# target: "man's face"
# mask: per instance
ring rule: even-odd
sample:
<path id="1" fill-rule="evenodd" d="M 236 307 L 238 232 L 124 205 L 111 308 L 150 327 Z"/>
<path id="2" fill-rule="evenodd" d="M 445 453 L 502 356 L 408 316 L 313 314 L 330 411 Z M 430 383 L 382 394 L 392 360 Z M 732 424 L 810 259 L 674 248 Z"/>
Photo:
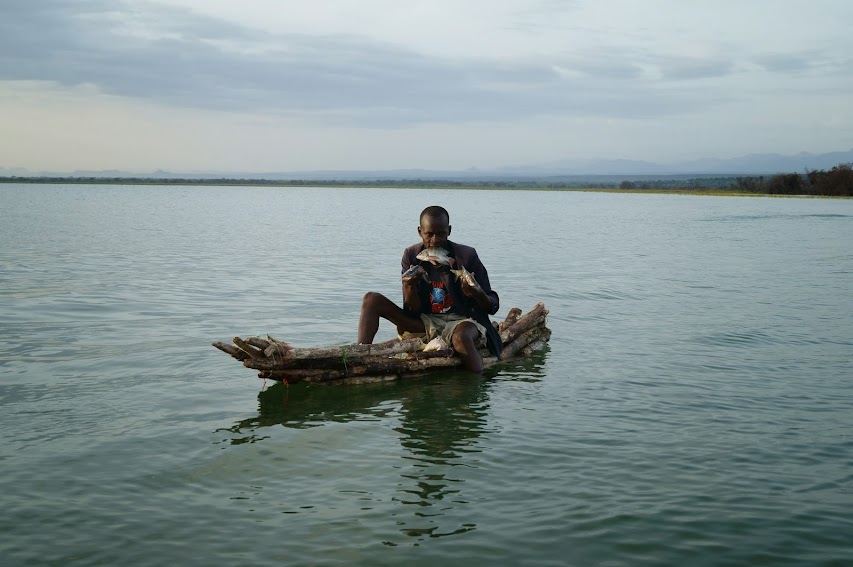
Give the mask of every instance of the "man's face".
<path id="1" fill-rule="evenodd" d="M 445 247 L 451 231 L 451 227 L 448 220 L 443 214 L 437 217 L 424 216 L 421 220 L 418 228 L 418 232 L 422 239 L 424 246 L 428 248 L 433 247 Z"/>

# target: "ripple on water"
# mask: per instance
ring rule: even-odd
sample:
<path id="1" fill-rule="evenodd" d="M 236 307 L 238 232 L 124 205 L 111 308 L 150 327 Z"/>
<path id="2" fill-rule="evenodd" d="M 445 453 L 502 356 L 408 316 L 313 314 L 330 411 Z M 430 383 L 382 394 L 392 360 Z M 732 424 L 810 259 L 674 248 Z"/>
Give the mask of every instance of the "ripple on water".
<path id="1" fill-rule="evenodd" d="M 367 189 L 40 187 L 4 187 L 4 222 L 0 224 L 0 311 L 6 332 L 0 351 L 2 409 L 0 555 L 10 563 L 338 565 L 462 564 L 591 565 L 847 564 L 852 561 L 848 535 L 853 529 L 853 403 L 849 394 L 850 345 L 851 209 L 847 201 L 683 198 L 516 191 L 498 193 Z M 399 251 L 415 238 L 410 204 L 452 201 L 455 233 L 480 251 L 504 308 L 546 302 L 553 338 L 539 357 L 487 371 L 481 379 L 453 371 L 420 380 L 351 388 L 268 385 L 208 345 L 235 335 L 272 334 L 302 346 L 352 341 L 362 292 L 372 289 L 399 297 Z M 353 217 L 373 226 L 359 242 L 352 240 Z M 255 234 L 253 244 L 232 252 L 240 235 Z M 504 239 L 493 227 L 511 225 L 519 229 Z"/>

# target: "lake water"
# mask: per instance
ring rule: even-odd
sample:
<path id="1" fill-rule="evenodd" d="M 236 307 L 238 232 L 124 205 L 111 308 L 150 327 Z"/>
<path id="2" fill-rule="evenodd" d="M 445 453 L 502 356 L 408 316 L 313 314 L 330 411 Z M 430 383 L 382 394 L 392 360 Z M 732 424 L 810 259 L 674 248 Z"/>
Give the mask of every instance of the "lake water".
<path id="1" fill-rule="evenodd" d="M 194 187 L 0 185 L 0 471 L 0 555 L 3 565 L 688 565 L 852 565 L 853 550 L 853 201 L 513 191 Z M 399 297 L 399 260 L 404 247 L 417 241 L 417 215 L 432 203 L 450 209 L 454 240 L 476 246 L 501 297 L 500 319 L 515 305 L 526 311 L 540 300 L 550 309 L 551 347 L 535 359 L 492 369 L 482 378 L 457 371 L 381 385 L 331 387 L 266 383 L 209 344 L 236 335 L 270 334 L 299 346 L 354 342 L 361 297 L 368 289 Z M 377 341 L 393 337 L 392 326 L 383 323 Z"/>

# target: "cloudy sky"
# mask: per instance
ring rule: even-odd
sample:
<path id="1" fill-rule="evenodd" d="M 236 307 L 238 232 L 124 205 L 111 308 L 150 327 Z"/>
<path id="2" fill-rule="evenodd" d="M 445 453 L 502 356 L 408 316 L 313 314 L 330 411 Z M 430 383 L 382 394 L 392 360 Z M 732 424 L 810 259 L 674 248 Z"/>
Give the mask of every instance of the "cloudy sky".
<path id="1" fill-rule="evenodd" d="M 589 158 L 624 158 L 663 162 L 706 157 L 732 157 L 750 153 L 828 152 L 853 148 L 853 1 L 837 0 L 310 0 L 1 0 L 0 11 L 0 167 L 60 171 L 79 169 L 198 172 L 421 168 L 444 169 L 486 168 Z"/>

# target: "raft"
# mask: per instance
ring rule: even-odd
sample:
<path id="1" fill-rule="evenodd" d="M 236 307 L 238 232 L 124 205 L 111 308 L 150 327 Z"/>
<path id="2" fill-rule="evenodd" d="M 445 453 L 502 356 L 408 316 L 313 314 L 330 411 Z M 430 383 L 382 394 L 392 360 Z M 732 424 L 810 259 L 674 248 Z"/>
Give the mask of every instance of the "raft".
<path id="1" fill-rule="evenodd" d="M 247 337 L 233 337 L 232 344 L 214 341 L 213 346 L 242 362 L 244 367 L 258 370 L 258 377 L 289 383 L 303 382 L 325 384 L 356 384 L 388 381 L 409 377 L 420 376 L 436 370 L 463 367 L 463 361 L 451 348 L 429 351 L 424 351 L 425 343 L 420 338 L 396 339 L 374 344 L 348 344 L 323 347 L 296 348 L 285 342 L 269 337 L 251 336 Z M 485 367 L 529 357 L 545 348 L 552 332 L 546 325 L 548 312 L 542 303 L 538 304 L 524 315 L 518 307 L 512 308 L 503 322 L 491 321 L 501 338 L 503 348 L 499 357 L 495 357 L 484 346 L 480 351 Z"/>

